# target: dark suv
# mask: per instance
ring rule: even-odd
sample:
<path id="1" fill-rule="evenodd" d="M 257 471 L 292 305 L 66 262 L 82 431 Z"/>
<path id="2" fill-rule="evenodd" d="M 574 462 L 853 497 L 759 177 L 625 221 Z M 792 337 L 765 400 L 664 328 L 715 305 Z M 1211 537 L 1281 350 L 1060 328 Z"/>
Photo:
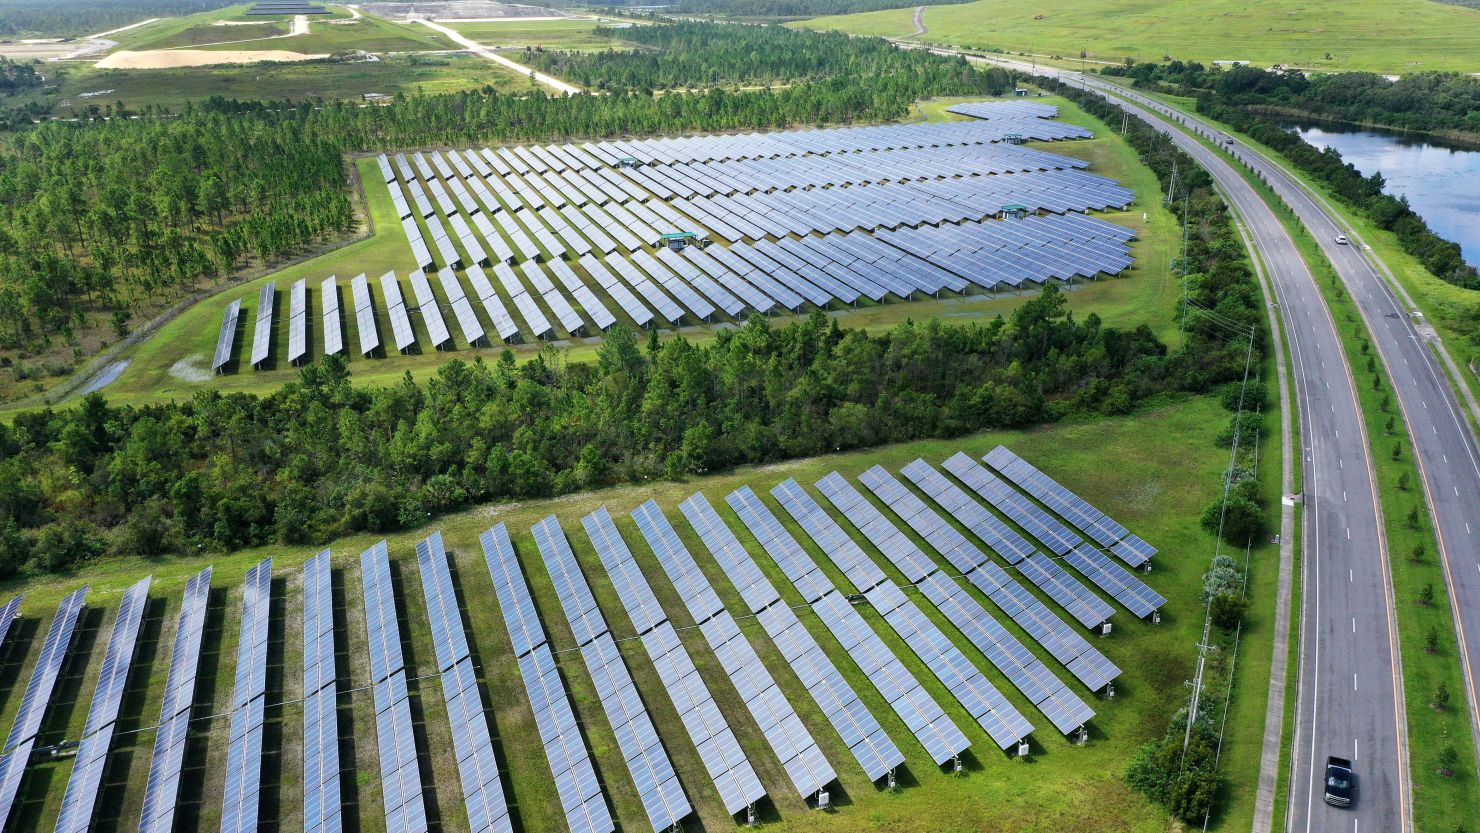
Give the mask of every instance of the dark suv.
<path id="1" fill-rule="evenodd" d="M 1326 803 L 1339 807 L 1349 807 L 1352 802 L 1354 779 L 1350 760 L 1330 755 L 1327 762 L 1325 776 L 1324 799 Z"/>

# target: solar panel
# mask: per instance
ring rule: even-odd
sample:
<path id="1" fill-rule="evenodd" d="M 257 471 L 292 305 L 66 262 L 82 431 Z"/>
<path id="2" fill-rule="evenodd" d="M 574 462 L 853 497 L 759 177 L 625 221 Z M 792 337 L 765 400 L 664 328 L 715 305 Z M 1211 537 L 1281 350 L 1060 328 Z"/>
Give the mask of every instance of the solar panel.
<path id="1" fill-rule="evenodd" d="M 0 607 L 0 649 L 3 649 L 7 636 L 12 625 L 19 617 L 19 608 L 23 598 L 23 594 L 13 598 L 2 607 Z"/>
<path id="2" fill-rule="evenodd" d="M 632 511 L 632 516 L 695 620 L 714 654 L 728 675 L 800 795 L 808 799 L 836 779 L 836 775 L 804 725 L 711 587 L 657 504 L 651 500 Z"/>
<path id="3" fill-rule="evenodd" d="M 502 833 L 513 829 L 499 774 L 484 709 L 441 534 L 437 532 L 417 544 L 416 548 L 422 583 L 453 741 L 453 751 L 458 763 L 470 831 L 474 833 Z"/>
<path id="4" fill-rule="evenodd" d="M 320 291 L 322 314 L 322 326 L 324 334 L 324 352 L 326 356 L 341 353 L 343 349 L 343 339 L 336 277 L 332 276 L 321 283 Z"/>
<path id="5" fill-rule="evenodd" d="M 563 810 L 572 833 L 612 833 L 615 827 L 582 737 L 542 625 L 535 610 L 529 588 L 506 529 L 502 523 L 482 533 L 480 541 L 526 689 Z"/>
<path id="6" fill-rule="evenodd" d="M 847 654 L 915 736 L 938 766 L 957 757 L 970 746 L 966 737 L 846 599 L 750 487 L 746 486 L 727 495 L 727 502 L 786 575 Z"/>
<path id="7" fill-rule="evenodd" d="M 1111 548 L 1116 555 L 1133 567 L 1140 567 L 1155 554 L 1156 550 L 1077 495 L 1005 447 L 999 445 L 983 458 L 991 467 L 1089 536 L 1102 547 Z"/>
<path id="8" fill-rule="evenodd" d="M 240 314 L 241 300 L 233 300 L 227 307 L 223 315 L 223 322 L 219 332 L 217 344 L 213 359 L 212 370 L 219 373 L 230 361 L 233 355 L 236 332 Z"/>
<path id="9" fill-rule="evenodd" d="M 176 633 L 163 701 L 159 726 L 156 731 L 140 822 L 140 833 L 172 833 L 184 756 L 185 744 L 191 718 L 204 622 L 209 599 L 212 568 L 208 567 L 187 581 Z"/>
<path id="10" fill-rule="evenodd" d="M 338 833 L 342 829 L 336 651 L 331 555 L 328 549 L 309 559 L 304 568 L 303 692 L 304 724 L 303 755 L 304 833 Z"/>
<path id="11" fill-rule="evenodd" d="M 1042 542 L 1054 553 L 1061 556 L 1082 544 L 1082 539 L 1049 514 L 1005 483 L 963 452 L 958 452 L 941 465 L 975 491 L 984 499 L 1012 521 Z"/>
<path id="12" fill-rule="evenodd" d="M 692 810 L 625 664 L 556 517 L 551 514 L 531 529 L 578 643 L 587 668 L 651 824 L 655 833 L 675 828 Z"/>
<path id="13" fill-rule="evenodd" d="M 379 348 L 380 342 L 375 320 L 374 309 L 366 275 L 362 273 L 352 280 L 352 289 L 361 355 L 366 356 L 370 355 Z"/>
<path id="14" fill-rule="evenodd" d="M 1119 669 L 1012 578 L 912 492 L 901 487 L 890 492 L 882 478 L 872 476 L 863 481 L 922 537 L 974 585 L 1091 690 L 1103 688 L 1121 673 Z M 904 468 L 903 474 L 940 502 L 945 491 L 954 490 L 961 499 L 970 500 L 923 460 Z M 972 526 L 962 515 L 948 509 L 960 521 Z"/>
<path id="15" fill-rule="evenodd" d="M 417 306 L 434 349 L 441 349 L 451 343 L 451 336 L 445 324 L 438 301 L 424 272 L 415 269 L 409 276 Z"/>
<path id="16" fill-rule="evenodd" d="M 732 532 L 700 492 L 683 501 L 680 508 L 762 625 L 871 780 L 878 781 L 904 762 L 903 755 L 798 619 Z"/>
<path id="17" fill-rule="evenodd" d="M 225 783 L 222 802 L 222 833 L 250 833 L 257 829 L 262 768 L 262 733 L 264 716 L 269 619 L 271 596 L 271 558 L 260 562 L 248 571 L 244 588 L 241 635 L 239 644 L 230 724 Z"/>
<path id="18" fill-rule="evenodd" d="M 1126 569 L 1115 563 L 1092 545 L 1085 543 L 1066 555 L 1064 560 L 1099 587 L 1109 593 L 1140 619 L 1148 617 L 1165 604 L 1165 598 L 1142 582 Z"/>
<path id="19" fill-rule="evenodd" d="M 415 342 L 415 335 L 410 323 L 402 290 L 393 270 L 381 276 L 380 281 L 386 300 L 387 313 L 391 321 L 393 340 L 398 352 L 406 353 Z"/>
<path id="20" fill-rule="evenodd" d="M 103 772 L 137 643 L 138 636 L 152 578 L 145 578 L 131 586 L 124 594 L 119 606 L 83 732 L 68 780 L 56 826 L 57 833 L 84 833 L 90 828 Z M 0 611 L 0 627 L 8 627 L 18 598 Z"/>
<path id="21" fill-rule="evenodd" d="M 5 743 L 7 752 L 25 740 L 32 739 L 38 733 L 71 642 L 78 617 L 85 602 L 88 587 L 84 586 L 65 597 L 58 607 L 25 691 L 14 723 Z"/>
<path id="22" fill-rule="evenodd" d="M 817 488 L 906 576 L 981 652 L 1002 673 L 1063 732 L 1078 730 L 1094 712 L 1064 686 L 1048 669 L 953 581 L 891 521 L 842 476 L 834 471 L 818 482 Z M 876 465 L 859 478 L 867 486 L 887 494 L 892 489 L 902 491 L 904 487 L 881 467 Z"/>
<path id="23" fill-rule="evenodd" d="M 406 673 L 401 645 L 395 594 L 391 580 L 386 542 L 382 541 L 361 553 L 361 569 L 380 762 L 380 785 L 385 812 L 387 833 L 426 833 L 428 826 L 409 704 Z"/>
<path id="24" fill-rule="evenodd" d="M 1032 726 L 902 591 L 878 569 L 847 533 L 793 480 L 788 480 L 771 490 L 778 500 L 850 579 L 860 575 L 862 580 L 854 582 L 875 609 L 976 720 L 1001 749 L 1012 748 L 1032 732 Z"/>
<path id="25" fill-rule="evenodd" d="M 289 364 L 299 364 L 307 355 L 307 279 L 300 279 L 291 285 L 290 292 L 289 345 L 288 357 Z"/>
<path id="26" fill-rule="evenodd" d="M 270 355 L 272 322 L 276 288 L 275 282 L 269 281 L 260 292 L 251 353 L 251 364 L 257 369 Z"/>
<path id="27" fill-rule="evenodd" d="M 466 341 L 470 345 L 477 345 L 485 341 L 485 332 L 456 276 L 450 268 L 438 271 L 438 278 Z"/>
<path id="28" fill-rule="evenodd" d="M 477 265 L 468 268 L 466 273 L 476 295 L 483 306 L 500 339 L 506 342 L 517 339 L 519 335 L 518 327 L 482 270 Z"/>
<path id="29" fill-rule="evenodd" d="M 728 812 L 734 816 L 765 796 L 765 791 L 708 688 L 687 652 L 604 506 L 583 518 L 583 524 L 623 605 L 636 628 L 662 682 Z"/>

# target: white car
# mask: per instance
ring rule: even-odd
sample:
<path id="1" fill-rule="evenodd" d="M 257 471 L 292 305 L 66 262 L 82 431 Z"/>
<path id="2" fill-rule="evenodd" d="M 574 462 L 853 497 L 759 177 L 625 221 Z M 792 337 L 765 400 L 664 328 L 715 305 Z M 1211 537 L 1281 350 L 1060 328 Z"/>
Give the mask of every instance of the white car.
<path id="1" fill-rule="evenodd" d="M 1337 234 L 1334 239 L 1336 244 L 1345 245 L 1349 244 L 1349 240 L 1347 236 L 1343 234 Z"/>

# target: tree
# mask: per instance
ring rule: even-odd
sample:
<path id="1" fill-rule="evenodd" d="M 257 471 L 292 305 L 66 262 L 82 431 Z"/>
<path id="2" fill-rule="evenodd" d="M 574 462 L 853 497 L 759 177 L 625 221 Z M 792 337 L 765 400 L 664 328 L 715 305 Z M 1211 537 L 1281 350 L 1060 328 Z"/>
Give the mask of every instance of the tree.
<path id="1" fill-rule="evenodd" d="M 1455 747 L 1451 744 L 1447 744 L 1439 750 L 1437 758 L 1437 770 L 1440 775 L 1446 778 L 1453 777 L 1459 761 L 1459 756 Z"/>
<path id="2" fill-rule="evenodd" d="M 1445 683 L 1441 681 L 1436 688 L 1430 705 L 1437 711 L 1443 711 L 1447 708 L 1450 698 L 1449 692 Z"/>

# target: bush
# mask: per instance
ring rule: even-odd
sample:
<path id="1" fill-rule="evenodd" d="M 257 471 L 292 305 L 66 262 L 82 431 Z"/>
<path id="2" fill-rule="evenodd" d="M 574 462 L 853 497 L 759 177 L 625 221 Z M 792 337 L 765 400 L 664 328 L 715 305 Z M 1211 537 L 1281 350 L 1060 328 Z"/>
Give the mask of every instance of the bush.
<path id="1" fill-rule="evenodd" d="M 1232 412 L 1238 412 L 1241 401 L 1243 410 L 1256 410 L 1267 401 L 1267 392 L 1264 383 L 1258 380 L 1252 380 L 1246 383 L 1240 382 L 1231 382 L 1224 385 L 1219 389 L 1220 402 L 1224 408 Z M 1240 396 L 1242 390 L 1242 401 Z"/>
<path id="2" fill-rule="evenodd" d="M 1211 742 L 1200 733 L 1194 732 L 1184 757 L 1182 750 L 1183 736 L 1179 730 L 1158 741 L 1146 744 L 1137 751 L 1127 769 L 1126 778 L 1130 785 L 1164 808 L 1175 817 L 1189 824 L 1199 823 L 1211 812 L 1221 779 L 1215 768 L 1215 750 Z"/>

